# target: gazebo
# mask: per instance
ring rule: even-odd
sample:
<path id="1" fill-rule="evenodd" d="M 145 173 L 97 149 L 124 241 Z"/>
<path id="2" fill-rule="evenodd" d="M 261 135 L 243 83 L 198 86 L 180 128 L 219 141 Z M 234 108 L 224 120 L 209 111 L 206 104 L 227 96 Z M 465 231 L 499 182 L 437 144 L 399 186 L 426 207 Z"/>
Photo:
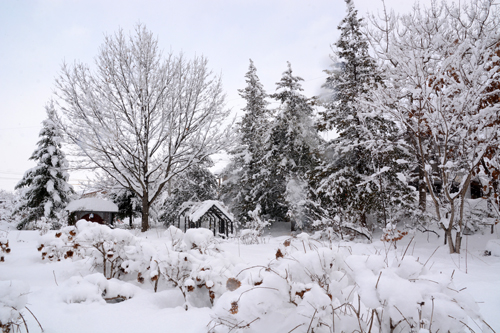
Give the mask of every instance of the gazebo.
<path id="1" fill-rule="evenodd" d="M 235 231 L 233 225 L 234 217 L 227 209 L 222 202 L 214 200 L 208 200 L 201 202 L 186 202 L 182 204 L 178 212 L 179 215 L 177 227 L 185 231 L 190 228 L 206 228 L 213 231 L 214 235 L 223 235 L 227 236 Z"/>
<path id="2" fill-rule="evenodd" d="M 71 201 L 66 207 L 66 209 L 70 214 L 70 224 L 82 219 L 92 222 L 96 222 L 100 224 L 106 224 L 113 225 L 114 216 L 119 210 L 117 205 L 110 201 L 93 197 Z"/>

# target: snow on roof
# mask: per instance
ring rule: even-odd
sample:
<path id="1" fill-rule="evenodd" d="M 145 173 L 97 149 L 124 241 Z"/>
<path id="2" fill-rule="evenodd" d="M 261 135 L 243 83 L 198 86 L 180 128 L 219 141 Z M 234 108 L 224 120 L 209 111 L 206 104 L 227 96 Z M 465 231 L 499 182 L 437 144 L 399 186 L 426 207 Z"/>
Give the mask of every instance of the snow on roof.
<path id="1" fill-rule="evenodd" d="M 182 205 L 180 212 L 181 212 L 190 205 L 191 207 L 187 214 L 190 220 L 197 222 L 211 207 L 215 206 L 226 216 L 232 221 L 234 221 L 234 217 L 220 201 L 214 200 L 208 200 L 201 202 L 187 202 Z"/>
<path id="2" fill-rule="evenodd" d="M 89 211 L 112 212 L 118 212 L 119 210 L 117 205 L 110 201 L 98 198 L 85 198 L 81 199 L 72 201 L 66 206 L 66 210 L 70 212 L 79 211 Z"/>

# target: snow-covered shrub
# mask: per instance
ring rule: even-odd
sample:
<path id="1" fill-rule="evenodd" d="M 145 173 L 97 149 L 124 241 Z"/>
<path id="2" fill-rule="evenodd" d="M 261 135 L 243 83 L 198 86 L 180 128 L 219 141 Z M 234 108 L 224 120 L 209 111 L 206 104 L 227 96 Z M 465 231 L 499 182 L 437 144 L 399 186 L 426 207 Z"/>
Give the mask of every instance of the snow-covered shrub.
<path id="1" fill-rule="evenodd" d="M 82 248 L 76 238 L 78 229 L 73 226 L 69 226 L 63 228 L 55 233 L 55 235 L 44 234 L 40 239 L 38 249 L 41 252 L 42 260 L 59 261 L 64 258 L 64 259 L 82 256 Z"/>
<path id="2" fill-rule="evenodd" d="M 25 307 L 27 303 L 29 288 L 27 284 L 21 281 L 11 280 L 13 281 L 0 281 L 0 328 L 3 333 L 13 332 L 21 326 L 24 321 L 22 311 Z"/>
<path id="3" fill-rule="evenodd" d="M 184 235 L 180 229 L 171 226 L 166 232 L 167 242 L 156 248 L 149 244 L 142 243 L 126 247 L 127 259 L 122 265 L 123 269 L 128 273 L 137 272 L 139 282 L 144 282 L 146 278 L 153 281 L 156 292 L 161 280 L 169 286 L 179 289 L 184 297 L 186 311 L 191 305 L 198 307 L 211 306 L 214 302 L 225 290 L 225 283 L 228 278 L 233 264 L 217 246 L 212 231 L 202 228 L 188 230 Z"/>
<path id="4" fill-rule="evenodd" d="M 8 233 L 4 231 L 0 231 L 0 262 L 4 262 L 5 260 L 5 254 L 9 254 L 11 251 L 11 250 L 9 246 Z"/>
<path id="5" fill-rule="evenodd" d="M 74 276 L 63 282 L 58 291 L 62 301 L 67 303 L 98 302 L 104 303 L 105 302 L 122 301 L 134 297 L 140 290 L 140 288 L 132 284 L 115 279 L 106 279 L 100 272 L 83 277 L 79 276 Z"/>
<path id="6" fill-rule="evenodd" d="M 382 229 L 383 235 L 382 233 L 381 240 L 385 242 L 391 243 L 395 246 L 393 247 L 396 248 L 396 242 L 400 240 L 409 233 L 406 231 L 402 231 L 398 229 L 396 224 L 388 223 L 385 228 Z"/>
<path id="7" fill-rule="evenodd" d="M 121 265 L 126 258 L 126 247 L 136 245 L 137 239 L 133 234 L 126 230 L 118 229 L 112 229 L 107 226 L 81 220 L 76 223 L 76 227 L 70 226 L 63 228 L 55 234 L 55 239 L 50 235 L 46 235 L 42 237 L 38 250 L 42 252 L 42 259 L 48 258 L 51 261 L 76 257 L 81 258 L 87 258 L 91 259 L 93 266 L 101 270 L 106 278 L 118 277 L 120 273 L 124 272 Z"/>
<path id="8" fill-rule="evenodd" d="M 306 246 L 304 239 L 291 239 L 292 244 L 278 250 L 282 254 L 266 266 L 246 267 L 233 277 L 242 285 L 223 294 L 214 306 L 214 315 L 210 328 L 210 332 L 227 332 L 245 328 L 249 332 L 273 331 L 278 332 L 302 331 L 317 332 L 369 332 L 373 333 L 390 332 L 465 332 L 472 318 L 478 323 L 482 322 L 475 302 L 468 294 L 455 288 L 451 276 L 429 272 L 426 266 L 415 258 L 407 256 L 388 264 L 385 257 L 380 255 L 352 255 L 345 247 L 331 248 L 316 243 Z"/>
<path id="9" fill-rule="evenodd" d="M 247 229 L 240 230 L 240 239 L 243 244 L 259 244 L 259 239 L 262 235 L 265 228 L 270 225 L 270 222 L 262 219 L 260 215 L 261 209 L 260 203 L 256 205 L 258 206 L 253 211 L 249 211 L 247 215 L 251 218 L 246 224 Z"/>
<path id="10" fill-rule="evenodd" d="M 105 225 L 80 220 L 75 224 L 78 230 L 77 237 L 77 242 L 82 245 L 82 249 L 81 254 L 92 259 L 94 267 L 102 269 L 104 276 L 108 278 L 118 277 L 123 270 L 121 265 L 126 258 L 126 247 L 136 245 L 137 239 L 133 234 L 126 230 L 120 229 L 112 229 Z"/>

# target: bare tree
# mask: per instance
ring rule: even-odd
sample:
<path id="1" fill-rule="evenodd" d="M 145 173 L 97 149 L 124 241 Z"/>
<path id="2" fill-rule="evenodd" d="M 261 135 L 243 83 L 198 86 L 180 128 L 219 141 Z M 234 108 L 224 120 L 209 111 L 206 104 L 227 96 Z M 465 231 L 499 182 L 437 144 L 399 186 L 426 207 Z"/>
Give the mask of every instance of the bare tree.
<path id="1" fill-rule="evenodd" d="M 432 3 L 431 8 L 420 8 L 417 4 L 410 13 L 402 16 L 386 15 L 382 20 L 372 19 L 372 28 L 369 32 L 370 40 L 381 63 L 387 78 L 384 86 L 373 94 L 373 106 L 390 116 L 411 135 L 415 155 L 422 170 L 429 194 L 434 204 L 438 224 L 444 231 L 451 253 L 459 252 L 463 228 L 463 218 L 464 202 L 471 180 L 485 171 L 481 164 L 485 158 L 491 159 L 492 148 L 499 145 L 500 85 L 498 52 L 500 44 L 500 14 L 492 0 L 474 0 L 470 3 L 454 5 Z M 452 237 L 452 230 L 456 230 L 455 243 Z"/>
<path id="2" fill-rule="evenodd" d="M 229 133 L 229 125 L 225 130 L 221 130 L 222 123 L 230 112 L 224 108 L 224 96 L 220 78 L 214 76 L 207 66 L 207 60 L 200 56 L 187 61 L 183 55 L 175 56 L 171 54 L 164 55 L 159 51 L 157 41 L 144 26 L 138 25 L 131 36 L 126 36 L 122 30 L 106 38 L 95 60 L 95 70 L 91 70 L 87 65 L 76 63 L 72 66 L 64 64 L 60 75 L 56 82 L 56 93 L 57 123 L 75 146 L 77 155 L 94 167 L 101 169 L 122 186 L 135 192 L 142 201 L 142 232 L 149 228 L 149 207 L 159 198 L 162 191 L 171 178 L 185 170 L 191 165 L 224 147 Z"/>

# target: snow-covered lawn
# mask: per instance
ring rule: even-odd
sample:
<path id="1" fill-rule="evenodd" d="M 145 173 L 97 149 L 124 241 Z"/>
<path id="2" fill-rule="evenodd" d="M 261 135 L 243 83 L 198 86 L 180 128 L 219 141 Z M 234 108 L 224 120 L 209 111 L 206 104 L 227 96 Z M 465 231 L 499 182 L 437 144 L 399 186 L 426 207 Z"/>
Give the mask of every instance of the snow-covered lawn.
<path id="1" fill-rule="evenodd" d="M 295 239 L 288 248 L 283 245 L 289 237 L 283 232 L 262 238 L 262 244 L 244 245 L 236 239 L 218 240 L 218 247 L 231 264 L 227 273 L 245 283 L 250 275 L 257 280 L 262 277 L 267 280 L 261 285 L 255 282 L 256 287 L 243 285 L 239 291 L 225 291 L 217 297 L 213 307 L 202 307 L 190 306 L 186 312 L 184 298 L 179 290 L 160 282 L 158 292 L 153 292 L 154 282 L 146 278 L 142 285 L 131 276 L 121 280 L 103 278 L 101 273 L 91 268 L 90 261 L 76 258 L 50 262 L 41 258 L 41 254 L 37 249 L 41 237 L 38 232 L 10 230 L 8 234 L 10 253 L 5 256 L 5 262 L 0 263 L 0 288 L 0 306 L 15 297 L 5 293 L 5 281 L 19 281 L 16 290 L 30 289 L 27 298 L 27 308 L 32 311 L 46 332 L 207 332 L 215 323 L 214 318 L 231 317 L 229 304 L 241 298 L 239 315 L 244 316 L 244 310 L 252 314 L 253 308 L 246 309 L 243 300 L 265 303 L 269 301 L 270 306 L 260 318 L 250 325 L 246 332 L 282 332 L 285 327 L 287 332 L 296 327 L 287 309 L 271 307 L 278 302 L 276 291 L 284 280 L 271 281 L 273 274 L 255 266 L 268 266 L 272 261 L 275 272 L 289 264 L 290 275 L 294 269 L 293 264 L 297 262 L 307 266 L 307 255 L 319 253 L 316 242 L 307 245 L 307 239 Z M 385 242 L 375 241 L 370 244 L 355 242 L 335 242 L 330 247 L 336 251 L 340 249 L 352 257 L 337 265 L 349 264 L 355 273 L 384 263 L 389 267 L 404 256 L 408 271 L 418 262 L 425 265 L 425 276 L 453 278 L 454 289 L 459 291 L 466 304 L 469 296 L 473 297 L 485 321 L 496 331 L 500 333 L 500 260 L 499 253 L 494 251 L 492 256 L 483 256 L 489 240 L 499 240 L 499 235 L 486 233 L 464 238 L 462 255 L 450 255 L 446 246 L 433 234 L 416 233 L 411 245 L 407 245 L 414 235 L 409 235 L 397 243 L 396 251 Z M 416 290 L 406 290 L 391 277 L 388 269 L 382 274 L 375 274 L 370 283 L 377 281 L 378 292 L 382 293 L 384 286 L 395 291 L 391 297 L 411 297 Z M 165 230 L 156 229 L 143 233 L 133 231 L 134 235 L 153 246 L 166 247 Z M 40 332 L 40 327 L 25 308 L 22 313 L 30 332 Z M 132 297 L 124 302 L 108 303 L 99 295 L 105 288 L 108 296 L 118 295 Z M 303 284 L 312 298 L 307 301 L 314 304 L 323 295 L 310 284 Z M 286 258 L 275 259 L 278 248 L 295 259 Z M 373 273 L 368 271 L 368 275 L 360 278 L 353 275 L 360 287 Z M 380 258 L 358 269 L 359 263 L 370 260 L 358 258 Z M 298 326 L 293 332 L 307 332 L 310 328 L 306 325 Z M 470 320 L 467 324 L 477 332 L 482 330 Z M 294 298 L 300 307 L 303 294 Z M 330 250 L 328 245 L 322 255 L 327 256 Z M 361 291 L 364 298 L 370 302 L 366 292 Z M 436 302 L 435 321 L 438 316 L 438 306 Z M 330 291 L 334 299 L 338 291 Z M 284 317 L 292 326 L 287 327 Z M 0 229 L 6 229 L 7 225 L 2 225 Z M 243 295 L 242 289 L 249 290 Z M 330 331 L 324 325 L 325 332 Z"/>

